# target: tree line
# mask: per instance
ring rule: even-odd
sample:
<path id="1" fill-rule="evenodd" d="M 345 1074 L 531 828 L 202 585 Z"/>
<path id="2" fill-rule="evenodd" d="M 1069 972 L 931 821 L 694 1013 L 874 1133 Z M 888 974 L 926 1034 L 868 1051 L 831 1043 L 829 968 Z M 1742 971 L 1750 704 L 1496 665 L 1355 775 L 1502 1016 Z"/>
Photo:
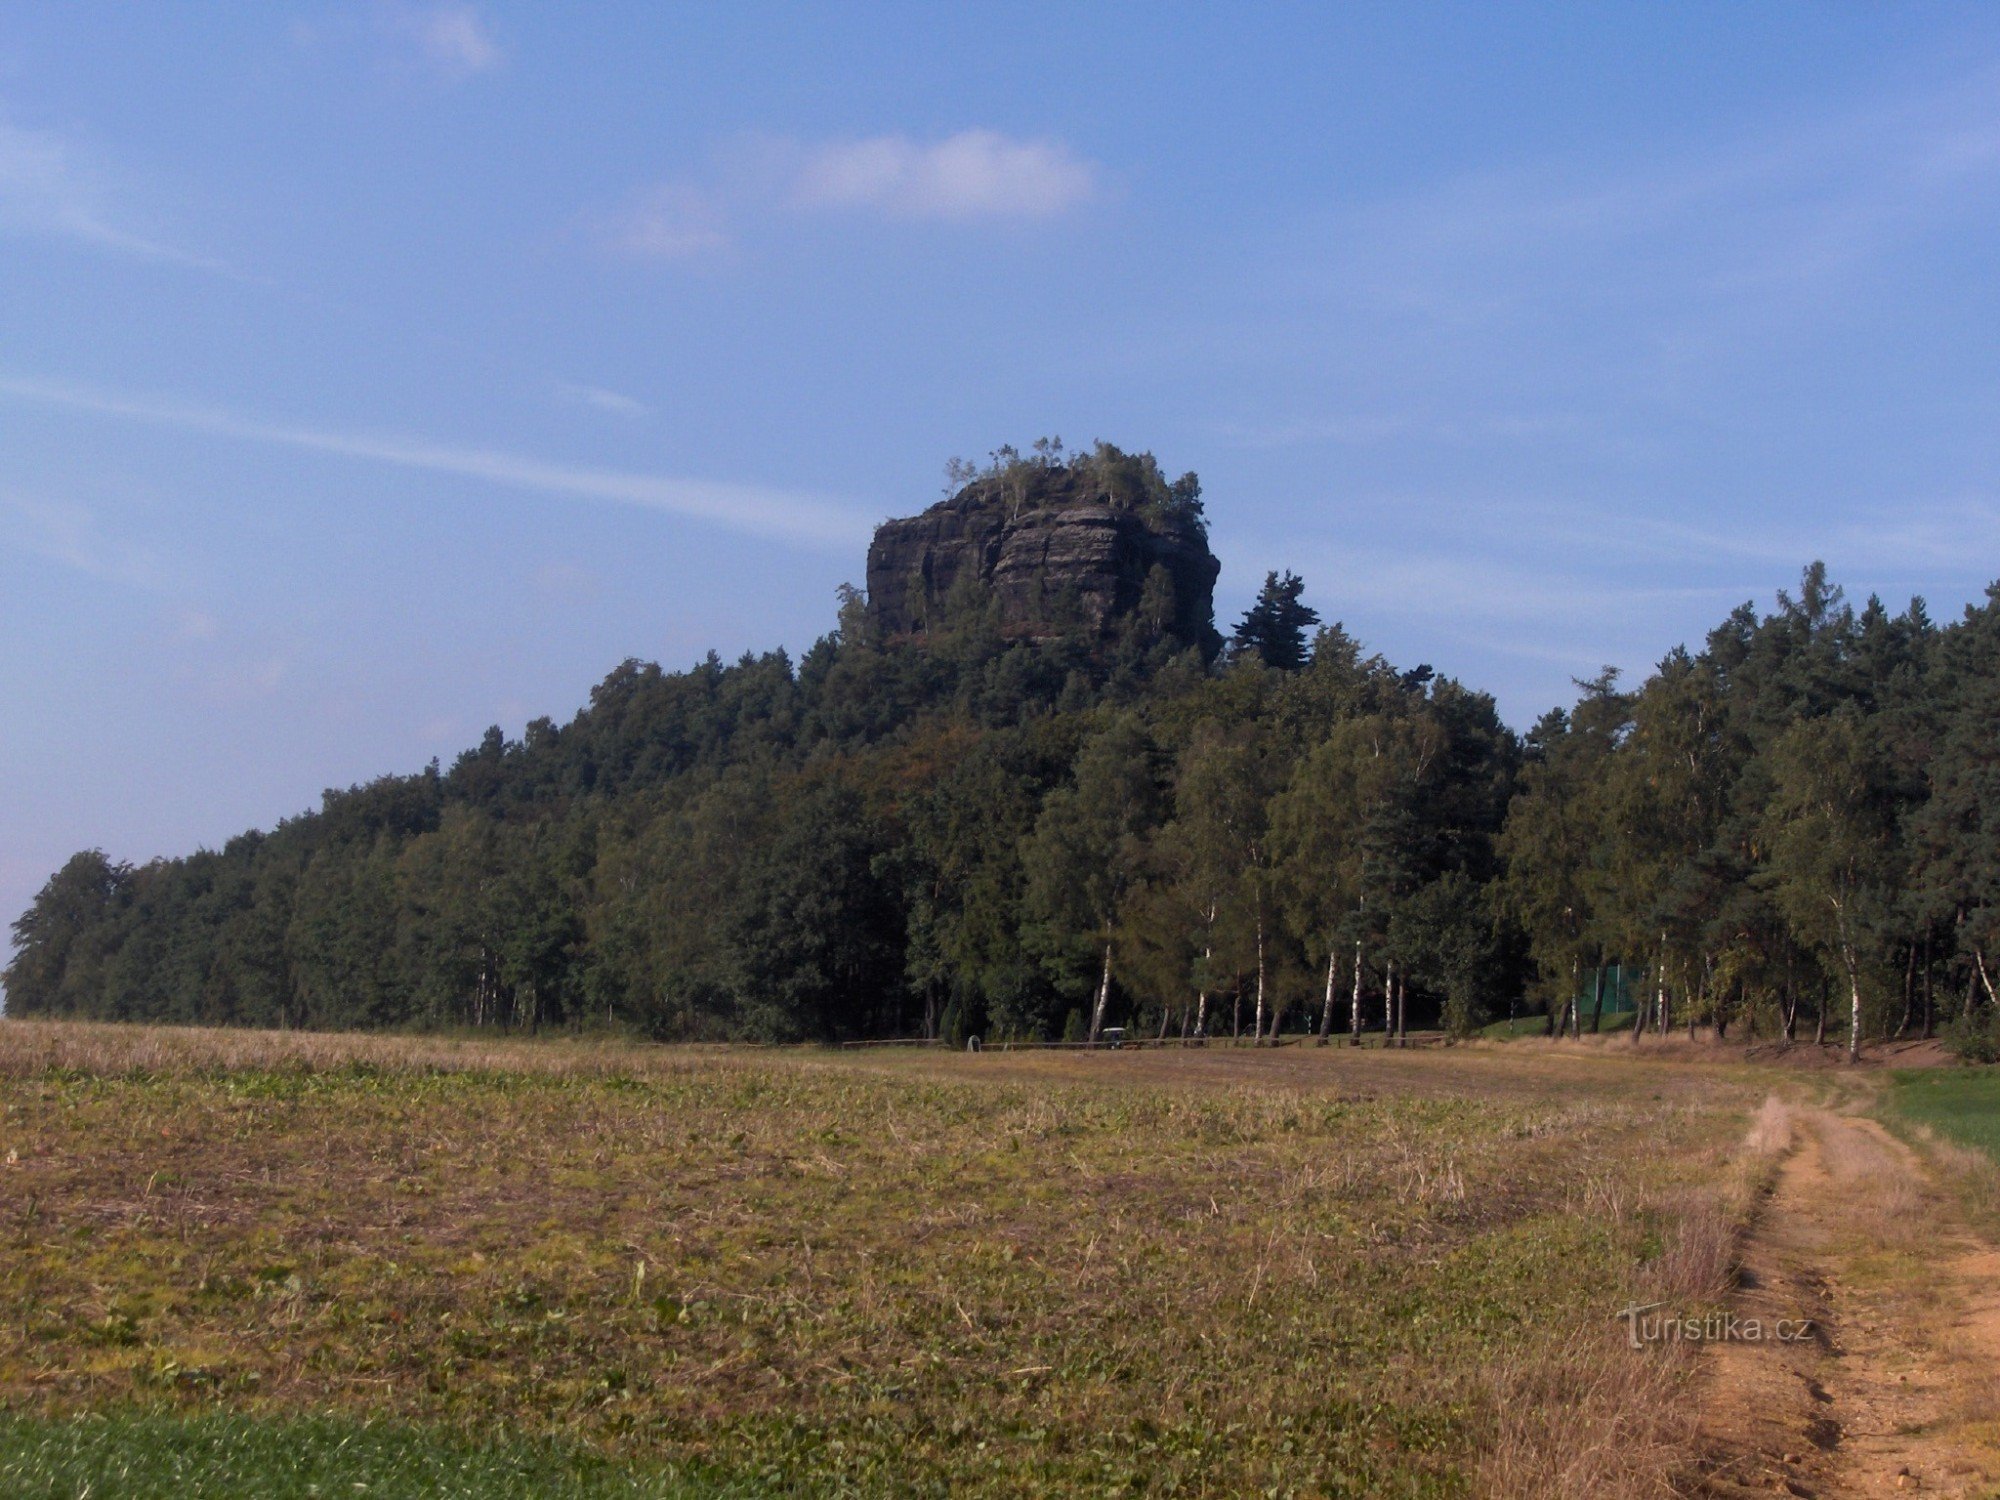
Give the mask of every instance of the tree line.
<path id="1" fill-rule="evenodd" d="M 495 728 L 451 765 L 326 793 L 318 810 L 190 856 L 133 867 L 89 850 L 70 859 L 15 925 L 8 1014 L 304 1027 L 608 1027 L 668 1039 L 832 1040 L 888 1036 L 1092 1038 L 1109 1024 L 1185 1036 L 1349 1035 L 1435 1026 L 1463 1035 L 1500 1014 L 1535 1013 L 1550 1032 L 1605 1024 L 1606 971 L 1638 972 L 1635 1030 L 1704 1026 L 1765 1038 L 1862 1038 L 1950 1029 L 1973 1045 L 1992 1035 L 2000 865 L 2000 591 L 1952 625 L 1845 603 L 1816 564 L 1768 615 L 1741 606 L 1693 653 L 1678 649 L 1631 690 L 1608 669 L 1519 738 L 1485 695 L 1424 667 L 1401 671 L 1313 613 L 1294 574 L 1273 574 L 1218 656 L 1136 615 L 1110 637 L 1009 637 L 988 600 L 964 588 L 921 640 L 878 640 L 861 597 L 844 590 L 837 627 L 795 662 L 781 651 L 675 672 L 628 660 L 566 726 L 537 719 L 516 742 Z"/>
<path id="2" fill-rule="evenodd" d="M 1767 616 L 1744 604 L 1709 634 L 1700 653 L 1674 650 L 1638 688 L 1624 691 L 1611 670 L 1583 685 L 1575 708 L 1546 715 L 1524 741 L 1520 790 L 1498 845 L 1506 875 L 1495 896 L 1526 938 L 1555 1023 L 1580 1028 L 1584 974 L 1612 962 L 1643 967 L 1647 977 L 1634 1028 L 1707 1025 L 1793 1041 L 1808 1024 L 1818 1042 L 1835 1035 L 1853 1052 L 1864 1040 L 1952 1029 L 1966 1051 L 1991 1058 L 1995 1049 L 1994 957 L 2000 878 L 2000 585 L 1954 625 L 1936 626 L 1919 599 L 1894 616 L 1874 597 L 1856 611 L 1815 563 Z"/>

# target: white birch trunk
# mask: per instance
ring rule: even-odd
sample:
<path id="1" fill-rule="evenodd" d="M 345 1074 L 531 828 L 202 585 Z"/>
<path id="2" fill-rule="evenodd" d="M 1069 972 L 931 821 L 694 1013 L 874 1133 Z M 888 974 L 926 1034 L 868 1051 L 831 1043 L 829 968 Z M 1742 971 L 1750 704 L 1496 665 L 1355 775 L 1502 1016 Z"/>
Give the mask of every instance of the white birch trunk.
<path id="1" fill-rule="evenodd" d="M 1102 1028 L 1108 1001 L 1108 995 L 1111 972 L 1112 946 L 1108 939 L 1104 946 L 1100 984 L 1094 1004 L 1088 1038 L 1091 1043 L 1097 1043 Z"/>
<path id="2" fill-rule="evenodd" d="M 1263 1027 L 1266 1003 L 1266 971 L 1263 920 L 1259 912 L 1256 935 L 1257 957 L 1255 1014 L 1253 1024 L 1253 1045 L 1263 1045 Z"/>
<path id="3" fill-rule="evenodd" d="M 1355 964 L 1350 1013 L 1350 1046 L 1361 1046 L 1362 1016 L 1362 987 L 1363 983 L 1362 942 L 1358 937 L 1355 946 Z M 1387 1028 L 1387 1019 L 1385 1010 L 1385 1033 Z"/>
<path id="4" fill-rule="evenodd" d="M 1197 1038 L 1205 1040 L 1207 1035 L 1206 1027 L 1208 1004 L 1208 993 L 1204 984 L 1198 991 L 1198 1005 L 1195 1032 Z M 1202 972 L 1205 978 L 1209 973 L 1209 965 L 1212 959 L 1212 944 L 1204 943 Z M 1214 915 L 1214 910 L 1211 906 L 1208 916 L 1212 925 Z"/>
<path id="5" fill-rule="evenodd" d="M 1849 964 L 1850 994 L 1850 1023 L 1849 1054 L 1850 1062 L 1858 1062 L 1859 1056 L 1861 1017 L 1861 998 L 1854 964 L 1850 957 Z"/>
<path id="6" fill-rule="evenodd" d="M 1337 949 L 1330 945 L 1326 976 L 1325 993 L 1323 1011 L 1318 1035 L 1320 1043 L 1324 1045 L 1329 1038 L 1334 1005 Z"/>

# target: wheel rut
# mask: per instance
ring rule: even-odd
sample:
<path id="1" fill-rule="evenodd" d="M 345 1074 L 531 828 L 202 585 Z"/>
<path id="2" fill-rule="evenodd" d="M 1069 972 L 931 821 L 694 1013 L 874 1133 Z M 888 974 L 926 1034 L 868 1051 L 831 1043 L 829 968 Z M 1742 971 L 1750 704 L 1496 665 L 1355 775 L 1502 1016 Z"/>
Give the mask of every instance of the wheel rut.
<path id="1" fill-rule="evenodd" d="M 1704 1348 L 1703 1462 L 1686 1491 L 1707 1497 L 1783 1493 L 1828 1499 L 1919 1494 L 1977 1497 L 2000 1496 L 2000 1252 L 1976 1239 L 1912 1150 L 1871 1119 L 1807 1109 L 1793 1116 L 1794 1144 L 1745 1240 L 1732 1313 L 1761 1336 L 1718 1341 Z"/>

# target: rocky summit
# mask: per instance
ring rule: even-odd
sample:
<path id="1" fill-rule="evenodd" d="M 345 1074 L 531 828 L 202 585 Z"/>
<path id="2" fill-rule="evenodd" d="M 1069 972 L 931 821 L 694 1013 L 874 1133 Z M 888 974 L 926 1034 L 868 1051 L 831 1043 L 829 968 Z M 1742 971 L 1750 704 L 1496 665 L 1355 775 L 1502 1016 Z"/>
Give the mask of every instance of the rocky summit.
<path id="1" fill-rule="evenodd" d="M 1004 633 L 1040 639 L 1077 631 L 1105 638 L 1125 629 L 1175 636 L 1212 654 L 1216 646 L 1211 599 L 1220 564 L 1210 552 L 1193 477 L 1168 487 L 1143 459 L 1142 466 L 1085 461 L 1066 465 L 1022 462 L 983 476 L 916 516 L 888 521 L 877 529 L 869 550 L 866 577 L 869 613 L 879 631 L 889 638 L 923 636 L 961 604 L 992 607 Z"/>

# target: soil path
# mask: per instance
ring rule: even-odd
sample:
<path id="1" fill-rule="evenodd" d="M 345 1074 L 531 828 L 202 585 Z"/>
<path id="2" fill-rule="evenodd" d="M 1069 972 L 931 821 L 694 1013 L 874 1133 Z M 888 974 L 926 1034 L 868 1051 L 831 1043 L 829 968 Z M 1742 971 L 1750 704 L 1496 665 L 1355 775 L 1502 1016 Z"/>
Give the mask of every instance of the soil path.
<path id="1" fill-rule="evenodd" d="M 2000 1253 L 1970 1235 L 1949 1196 L 1935 1184 L 1914 1152 L 1870 1119 L 1809 1109 L 1793 1116 L 1794 1145 L 1744 1246 L 1742 1280 L 1732 1310 L 1767 1332 L 1778 1319 L 1811 1321 L 1807 1337 L 1719 1342 L 1705 1349 L 1710 1384 L 1704 1402 L 1705 1466 L 1693 1493 L 1714 1496 L 1783 1493 L 1828 1499 L 1919 1494 L 2000 1496 Z"/>

